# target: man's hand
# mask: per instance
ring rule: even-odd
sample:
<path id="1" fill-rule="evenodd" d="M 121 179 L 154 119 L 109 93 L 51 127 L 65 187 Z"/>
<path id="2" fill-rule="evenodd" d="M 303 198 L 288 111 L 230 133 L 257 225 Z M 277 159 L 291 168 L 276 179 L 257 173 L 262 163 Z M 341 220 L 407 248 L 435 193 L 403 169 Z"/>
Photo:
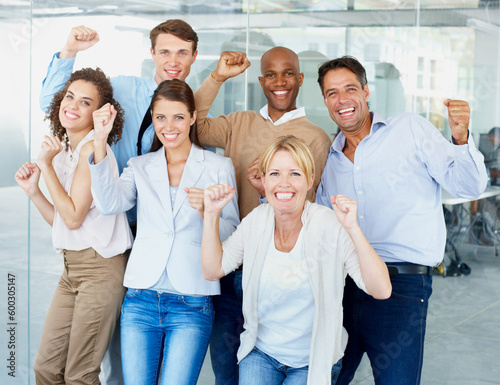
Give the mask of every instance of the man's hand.
<path id="1" fill-rule="evenodd" d="M 192 208 L 193 208 L 198 211 L 198 214 L 201 219 L 204 219 L 204 189 L 195 188 L 193 187 L 189 188 L 185 187 L 184 190 L 188 195 L 188 201 Z"/>
<path id="2" fill-rule="evenodd" d="M 82 25 L 77 27 L 72 28 L 69 35 L 66 43 L 59 55 L 59 59 L 66 59 L 75 57 L 78 52 L 85 50 L 93 46 L 99 41 L 99 37 L 98 33 L 94 30 Z"/>
<path id="3" fill-rule="evenodd" d="M 258 191 L 262 198 L 266 197 L 265 191 L 263 183 L 259 169 L 260 156 L 252 162 L 249 166 L 247 170 L 247 179 L 252 186 Z"/>
<path id="4" fill-rule="evenodd" d="M 470 117 L 470 107 L 466 101 L 448 99 L 444 101 L 444 105 L 448 108 L 448 119 L 452 135 L 457 145 L 462 145 L 468 143 L 468 129 Z"/>
<path id="5" fill-rule="evenodd" d="M 251 64 L 248 60 L 247 56 L 244 52 L 232 51 L 225 51 L 221 53 L 221 55 L 216 70 L 211 73 L 211 75 L 215 80 L 219 82 L 223 82 L 230 78 L 238 75 L 245 71 Z"/>
<path id="6" fill-rule="evenodd" d="M 113 125 L 117 112 L 113 105 L 107 103 L 99 109 L 93 112 L 94 132 L 94 141 L 100 141 L 107 142 L 108 136 L 112 129 Z"/>

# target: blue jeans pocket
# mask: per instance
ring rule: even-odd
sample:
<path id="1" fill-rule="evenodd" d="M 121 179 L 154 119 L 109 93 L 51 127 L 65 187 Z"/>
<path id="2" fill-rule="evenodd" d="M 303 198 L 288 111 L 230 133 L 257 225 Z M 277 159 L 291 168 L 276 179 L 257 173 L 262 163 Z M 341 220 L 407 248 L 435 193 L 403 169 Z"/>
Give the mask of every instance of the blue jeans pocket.
<path id="1" fill-rule="evenodd" d="M 393 285 L 392 297 L 402 299 L 424 303 L 428 299 L 432 291 L 432 283 L 431 278 L 425 275 L 404 275 L 400 277 L 392 277 L 391 281 Z"/>
<path id="2" fill-rule="evenodd" d="M 183 304 L 191 308 L 199 310 L 205 314 L 213 316 L 213 309 L 212 300 L 210 296 L 204 296 L 200 297 L 192 296 L 180 296 L 179 298 Z"/>
<path id="3" fill-rule="evenodd" d="M 141 289 L 139 289 L 129 288 L 126 293 L 126 296 L 129 298 L 133 298 L 141 293 Z"/>

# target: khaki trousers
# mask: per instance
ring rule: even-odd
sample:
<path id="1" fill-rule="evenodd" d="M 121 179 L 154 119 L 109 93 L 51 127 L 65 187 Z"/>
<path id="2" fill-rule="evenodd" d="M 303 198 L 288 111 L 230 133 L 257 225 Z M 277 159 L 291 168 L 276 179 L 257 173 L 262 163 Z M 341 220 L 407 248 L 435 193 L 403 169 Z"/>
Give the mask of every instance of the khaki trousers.
<path id="1" fill-rule="evenodd" d="M 64 269 L 47 314 L 39 347 L 34 366 L 37 385 L 76 384 L 99 384 L 100 365 L 113 333 L 116 322 L 119 316 L 125 290 L 122 284 L 126 263 L 125 255 L 121 254 L 111 258 L 103 258 L 93 248 L 80 251 L 63 250 Z"/>

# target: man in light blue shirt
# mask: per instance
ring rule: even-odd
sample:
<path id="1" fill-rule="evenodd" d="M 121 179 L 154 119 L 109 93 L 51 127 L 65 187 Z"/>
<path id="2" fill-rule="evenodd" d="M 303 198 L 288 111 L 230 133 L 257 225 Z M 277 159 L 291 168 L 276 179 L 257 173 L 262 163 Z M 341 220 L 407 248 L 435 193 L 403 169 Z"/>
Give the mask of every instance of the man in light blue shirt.
<path id="1" fill-rule="evenodd" d="M 347 283 L 344 298 L 344 324 L 349 334 L 349 340 L 343 360 L 343 367 L 337 384 L 349 384 L 365 351 L 369 356 L 376 384 L 419 384 L 421 372 L 428 300 L 432 291 L 432 267 L 442 262 L 446 240 L 446 232 L 441 199 L 441 187 L 456 196 L 471 199 L 478 197 L 486 187 L 487 179 L 483 156 L 476 148 L 468 128 L 470 110 L 466 102 L 447 100 L 445 104 L 449 111 L 449 121 L 453 139 L 452 143 L 448 142 L 430 122 L 416 114 L 405 113 L 386 119 L 368 109 L 369 91 L 363 66 L 355 58 L 345 57 L 327 62 L 320 67 L 318 80 L 330 115 L 341 131 L 332 144 L 317 193 L 316 202 L 331 208 L 330 197 L 340 193 L 358 201 L 358 220 L 364 233 L 374 248 L 388 266 L 394 293 L 388 300 L 376 300 Z"/>
<path id="2" fill-rule="evenodd" d="M 198 36 L 188 23 L 178 19 L 171 19 L 153 28 L 150 33 L 151 45 L 150 52 L 156 68 L 154 77 L 119 76 L 110 79 L 113 87 L 114 97 L 120 104 L 125 113 L 125 121 L 122 137 L 112 148 L 114 154 L 117 160 L 120 174 L 130 158 L 138 155 L 138 134 L 145 115 L 149 110 L 151 99 L 154 91 L 162 81 L 176 78 L 184 81 L 190 72 L 191 66 L 196 61 Z M 43 83 L 40 98 L 40 105 L 43 111 L 47 111 L 55 93 L 62 88 L 71 75 L 77 53 L 93 46 L 99 41 L 99 36 L 96 31 L 85 26 L 80 26 L 72 29 L 62 50 L 54 55 Z M 141 142 L 141 153 L 147 153 L 154 137 L 154 130 L 150 120 Z"/>

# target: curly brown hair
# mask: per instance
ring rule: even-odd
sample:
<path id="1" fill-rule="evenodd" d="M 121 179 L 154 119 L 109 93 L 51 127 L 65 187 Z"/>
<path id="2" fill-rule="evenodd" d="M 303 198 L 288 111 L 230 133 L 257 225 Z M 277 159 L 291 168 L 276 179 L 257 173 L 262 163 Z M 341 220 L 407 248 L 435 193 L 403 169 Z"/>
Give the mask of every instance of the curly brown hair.
<path id="1" fill-rule="evenodd" d="M 107 103 L 112 104 L 117 112 L 117 114 L 107 141 L 111 145 L 121 139 L 122 132 L 124 121 L 124 111 L 120 105 L 113 97 L 113 90 L 109 79 L 100 68 L 93 69 L 91 68 L 85 68 L 73 72 L 63 88 L 55 94 L 49 107 L 46 119 L 49 120 L 51 133 L 59 138 L 63 144 L 67 146 L 68 142 L 68 137 L 65 129 L 60 122 L 59 116 L 60 104 L 67 92 L 69 87 L 74 81 L 81 80 L 91 83 L 96 87 L 99 95 L 99 101 L 97 110 Z"/>

